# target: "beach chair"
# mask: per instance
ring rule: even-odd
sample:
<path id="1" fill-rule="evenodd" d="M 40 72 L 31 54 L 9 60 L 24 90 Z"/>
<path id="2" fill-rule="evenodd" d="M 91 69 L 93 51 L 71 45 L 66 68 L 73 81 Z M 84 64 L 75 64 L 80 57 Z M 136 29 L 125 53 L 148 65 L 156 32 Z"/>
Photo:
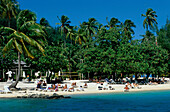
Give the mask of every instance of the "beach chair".
<path id="1" fill-rule="evenodd" d="M 116 84 L 116 83 L 112 78 L 110 82 L 112 84 Z"/>
<path id="2" fill-rule="evenodd" d="M 105 81 L 110 84 L 111 82 L 111 80 L 110 82 L 108 78 L 105 78 Z"/>

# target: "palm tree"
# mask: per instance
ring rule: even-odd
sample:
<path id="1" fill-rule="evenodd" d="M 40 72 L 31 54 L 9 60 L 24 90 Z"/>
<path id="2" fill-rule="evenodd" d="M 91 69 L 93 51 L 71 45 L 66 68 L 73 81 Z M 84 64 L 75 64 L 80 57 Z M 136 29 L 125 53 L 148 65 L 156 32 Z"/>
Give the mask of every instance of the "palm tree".
<path id="1" fill-rule="evenodd" d="M 9 40 L 5 46 L 2 51 L 4 54 L 8 52 L 10 52 L 11 49 L 16 49 L 18 53 L 18 74 L 15 82 L 8 87 L 11 88 L 16 88 L 16 86 L 19 80 L 20 76 L 20 65 L 21 63 L 20 54 L 24 53 L 29 57 L 33 59 L 34 57 L 29 51 L 27 47 L 29 46 L 27 45 L 35 46 L 33 47 L 38 48 L 44 55 L 44 50 L 42 46 L 42 42 L 43 43 L 41 38 L 44 37 L 45 33 L 43 32 L 42 28 L 39 24 L 35 23 L 36 18 L 35 14 L 31 12 L 28 10 L 24 10 L 19 13 L 19 14 L 16 21 L 17 21 L 17 30 L 13 29 L 9 27 L 1 27 L 1 29 L 0 30 L 7 34 L 7 37 Z M 27 15 L 31 14 L 30 15 L 30 16 Z M 26 17 L 28 16 L 29 18 Z"/>
<path id="2" fill-rule="evenodd" d="M 119 26 L 120 21 L 116 18 L 113 17 L 113 19 L 112 17 L 110 21 L 108 21 L 108 17 L 106 17 L 106 22 L 107 20 L 108 25 L 105 26 L 111 28 L 115 27 L 119 27 L 120 25 Z"/>
<path id="3" fill-rule="evenodd" d="M 49 27 L 50 26 L 48 21 L 44 18 L 41 18 L 40 21 L 40 25 L 41 25 L 45 27 Z"/>
<path id="4" fill-rule="evenodd" d="M 70 19 L 66 16 L 62 15 L 61 20 L 57 15 L 58 20 L 59 18 L 60 23 L 56 23 L 57 25 L 61 25 L 61 35 L 63 36 L 64 40 L 64 46 L 66 46 L 66 36 L 65 36 L 67 32 L 67 28 L 65 28 L 71 26 L 69 24 L 72 22 L 68 20 Z"/>
<path id="5" fill-rule="evenodd" d="M 87 40 L 86 34 L 85 33 L 83 29 L 81 28 L 79 28 L 75 35 L 75 43 L 78 41 L 81 46 L 82 42 L 86 42 Z"/>
<path id="6" fill-rule="evenodd" d="M 146 17 L 145 18 L 143 22 L 143 24 L 144 30 L 146 26 L 146 31 L 147 31 L 149 27 L 152 31 L 157 24 L 158 24 L 157 21 L 156 17 L 157 17 L 155 10 L 154 12 L 153 9 L 149 8 L 148 7 L 146 14 L 147 15 L 141 14 L 142 17 Z"/>
<path id="7" fill-rule="evenodd" d="M 0 0 L 0 9 L 1 17 L 6 18 L 8 21 L 8 27 L 10 27 L 10 21 L 12 17 L 16 18 L 17 13 L 18 15 L 18 11 L 19 7 L 18 2 L 17 2 L 14 0 Z"/>
<path id="8" fill-rule="evenodd" d="M 72 45 L 72 42 L 75 38 L 74 39 L 76 32 L 77 25 L 76 27 L 72 26 L 68 27 L 66 25 L 67 31 L 66 39 L 69 38 L 70 38 L 71 42 Z"/>
<path id="9" fill-rule="evenodd" d="M 130 20 L 128 18 L 127 21 L 126 19 L 124 23 L 121 23 L 123 30 L 123 31 L 127 37 L 131 39 L 131 34 L 134 34 L 134 32 L 132 28 L 135 28 L 137 26 L 133 24 L 135 23 Z"/>
<path id="10" fill-rule="evenodd" d="M 97 20 L 94 18 L 89 18 L 89 21 L 87 22 L 83 22 L 80 26 L 82 27 L 80 28 L 84 28 L 83 29 L 86 33 L 87 37 L 91 39 L 94 34 L 96 34 L 98 27 L 97 28 L 98 25 Z"/>
<path id="11" fill-rule="evenodd" d="M 96 35 L 95 34 L 95 39 L 98 39 L 102 37 L 106 34 L 107 30 L 106 27 L 108 26 L 103 26 L 103 24 L 99 24 L 98 26 L 98 30 L 96 31 L 98 31 Z"/>

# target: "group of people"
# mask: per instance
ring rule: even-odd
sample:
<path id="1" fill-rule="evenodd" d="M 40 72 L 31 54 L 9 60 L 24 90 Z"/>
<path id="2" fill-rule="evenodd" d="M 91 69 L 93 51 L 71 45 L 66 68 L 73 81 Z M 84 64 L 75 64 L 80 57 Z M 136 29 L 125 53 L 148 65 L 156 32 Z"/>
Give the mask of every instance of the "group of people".
<path id="1" fill-rule="evenodd" d="M 134 89 L 136 88 L 141 89 L 141 87 L 138 87 L 140 86 L 136 83 L 131 83 L 127 82 L 125 85 L 124 90 L 127 91 L 131 88 Z"/>
<path id="2" fill-rule="evenodd" d="M 87 88 L 87 84 L 86 82 L 83 86 L 79 86 L 79 88 L 77 88 L 78 86 L 77 87 L 76 82 L 74 82 L 70 85 L 72 86 L 67 86 L 67 84 L 65 84 L 65 86 L 60 89 L 63 91 L 65 91 L 74 92 L 76 88 L 77 91 L 84 91 L 84 89 L 85 88 Z M 84 88 L 82 87 L 84 86 Z"/>
<path id="3" fill-rule="evenodd" d="M 46 85 L 48 84 L 44 81 L 41 81 L 41 80 L 37 82 L 37 88 L 40 88 L 48 86 Z"/>
<path id="4" fill-rule="evenodd" d="M 63 85 L 59 84 L 52 84 L 49 86 L 46 85 L 48 84 L 44 81 L 40 80 L 41 81 L 37 81 L 37 87 L 35 88 L 39 89 L 50 90 L 58 91 L 60 87 L 61 89 L 61 91 L 65 91 L 74 92 L 76 87 L 77 92 L 78 91 L 84 91 L 83 87 L 86 88 L 87 88 L 87 83 L 85 83 L 82 87 L 81 85 L 78 89 L 77 87 L 78 87 L 76 83 L 77 82 L 74 82 L 70 85 L 68 86 L 67 84 Z"/>

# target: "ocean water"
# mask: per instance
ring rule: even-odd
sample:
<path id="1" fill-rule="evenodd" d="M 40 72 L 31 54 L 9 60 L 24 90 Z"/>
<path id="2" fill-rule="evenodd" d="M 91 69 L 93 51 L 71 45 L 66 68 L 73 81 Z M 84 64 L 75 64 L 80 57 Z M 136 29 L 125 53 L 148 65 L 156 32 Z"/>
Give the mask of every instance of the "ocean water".
<path id="1" fill-rule="evenodd" d="M 135 92 L 118 93 L 98 94 L 78 95 L 74 95 L 70 96 L 73 98 L 69 99 L 56 99 L 52 100 L 44 99 L 0 99 L 0 112 L 170 112 L 170 90 L 165 90 L 167 91 L 155 91 Z"/>

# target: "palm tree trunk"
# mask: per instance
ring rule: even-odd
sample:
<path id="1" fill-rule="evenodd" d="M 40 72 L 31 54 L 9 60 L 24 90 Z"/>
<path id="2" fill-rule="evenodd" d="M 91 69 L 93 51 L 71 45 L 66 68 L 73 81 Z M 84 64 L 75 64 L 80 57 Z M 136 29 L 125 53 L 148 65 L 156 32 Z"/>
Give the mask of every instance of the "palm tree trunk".
<path id="1" fill-rule="evenodd" d="M 71 80 L 71 66 L 69 61 L 69 74 Z"/>
<path id="2" fill-rule="evenodd" d="M 19 81 L 20 76 L 21 64 L 20 52 L 18 52 L 18 74 L 16 78 L 16 81 L 9 86 L 9 88 L 16 88 L 17 85 Z"/>

